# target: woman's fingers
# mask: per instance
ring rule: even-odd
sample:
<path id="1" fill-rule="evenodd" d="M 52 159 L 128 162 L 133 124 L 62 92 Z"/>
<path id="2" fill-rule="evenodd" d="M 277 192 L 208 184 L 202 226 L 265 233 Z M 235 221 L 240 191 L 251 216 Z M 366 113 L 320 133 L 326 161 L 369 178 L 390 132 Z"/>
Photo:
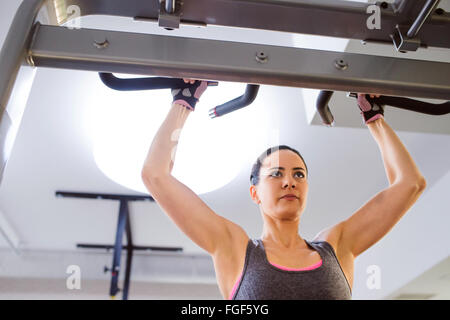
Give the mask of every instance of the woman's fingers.
<path id="1" fill-rule="evenodd" d="M 192 84 L 197 80 L 193 79 L 183 79 L 185 83 L 189 83 L 188 82 L 191 84 Z"/>

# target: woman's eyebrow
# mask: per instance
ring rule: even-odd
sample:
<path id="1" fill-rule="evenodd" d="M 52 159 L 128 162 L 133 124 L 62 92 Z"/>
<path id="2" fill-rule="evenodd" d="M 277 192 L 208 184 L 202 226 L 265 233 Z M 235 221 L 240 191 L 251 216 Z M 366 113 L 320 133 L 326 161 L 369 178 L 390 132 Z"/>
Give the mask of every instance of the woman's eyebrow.
<path id="1" fill-rule="evenodd" d="M 283 167 L 274 167 L 269 169 L 270 170 L 274 169 L 285 170 L 285 168 Z M 295 170 L 301 170 L 305 171 L 305 169 L 301 167 L 296 167 L 292 169 Z"/>

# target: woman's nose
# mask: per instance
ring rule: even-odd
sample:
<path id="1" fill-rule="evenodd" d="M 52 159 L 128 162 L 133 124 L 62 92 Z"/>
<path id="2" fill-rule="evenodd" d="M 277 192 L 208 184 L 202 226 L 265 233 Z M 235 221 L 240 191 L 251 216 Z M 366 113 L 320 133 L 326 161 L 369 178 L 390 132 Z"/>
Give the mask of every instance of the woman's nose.
<path id="1" fill-rule="evenodd" d="M 296 184 L 295 180 L 287 178 L 285 179 L 287 180 L 283 181 L 283 188 L 285 188 L 291 186 L 293 188 L 295 188 Z"/>

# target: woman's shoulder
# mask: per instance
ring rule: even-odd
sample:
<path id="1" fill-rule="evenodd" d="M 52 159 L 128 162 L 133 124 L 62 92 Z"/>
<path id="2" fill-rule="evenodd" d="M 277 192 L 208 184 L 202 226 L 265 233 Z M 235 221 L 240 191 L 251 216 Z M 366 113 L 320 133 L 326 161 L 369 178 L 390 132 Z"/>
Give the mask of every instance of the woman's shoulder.
<path id="1" fill-rule="evenodd" d="M 252 240 L 250 238 L 244 229 L 239 225 L 229 220 L 227 222 L 227 230 L 230 237 L 231 240 L 232 238 L 232 243 L 240 243 L 247 244 L 249 240 Z"/>
<path id="2" fill-rule="evenodd" d="M 321 231 L 313 238 L 312 242 L 323 243 L 323 245 L 327 246 L 328 245 L 336 252 L 338 251 L 339 245 L 339 240 L 341 236 L 342 229 L 342 225 L 339 223 L 335 225 L 327 228 Z"/>

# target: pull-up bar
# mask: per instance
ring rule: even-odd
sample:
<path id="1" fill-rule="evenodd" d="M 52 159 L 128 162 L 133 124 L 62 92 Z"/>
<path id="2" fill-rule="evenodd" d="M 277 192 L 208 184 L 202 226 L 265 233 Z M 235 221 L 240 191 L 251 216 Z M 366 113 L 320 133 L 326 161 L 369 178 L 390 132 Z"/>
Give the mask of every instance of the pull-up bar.
<path id="1" fill-rule="evenodd" d="M 49 67 L 111 73 L 125 73 L 180 78 L 191 78 L 216 81 L 232 81 L 257 86 L 262 84 L 354 92 L 370 92 L 376 94 L 450 100 L 450 63 L 425 61 L 326 51 L 233 42 L 85 29 L 71 29 L 59 26 L 71 20 L 71 6 L 78 6 L 81 16 L 94 15 L 106 15 L 128 17 L 138 20 L 157 21 L 162 28 L 173 29 L 185 24 L 204 26 L 211 24 L 226 26 L 338 37 L 395 45 L 400 49 L 435 47 L 450 48 L 450 15 L 442 10 L 428 10 L 422 19 L 420 15 L 426 4 L 437 4 L 424 0 L 397 0 L 392 3 L 381 1 L 371 4 L 339 0 L 198 0 L 162 2 L 158 0 L 78 0 L 64 1 L 42 0 L 24 0 L 17 11 L 0 55 L 0 181 L 17 133 L 34 76 L 33 67 Z M 378 12 L 382 27 L 374 30 L 367 27 L 369 5 Z M 415 21 L 419 21 L 415 38 L 402 37 L 403 30 L 409 30 Z"/>

